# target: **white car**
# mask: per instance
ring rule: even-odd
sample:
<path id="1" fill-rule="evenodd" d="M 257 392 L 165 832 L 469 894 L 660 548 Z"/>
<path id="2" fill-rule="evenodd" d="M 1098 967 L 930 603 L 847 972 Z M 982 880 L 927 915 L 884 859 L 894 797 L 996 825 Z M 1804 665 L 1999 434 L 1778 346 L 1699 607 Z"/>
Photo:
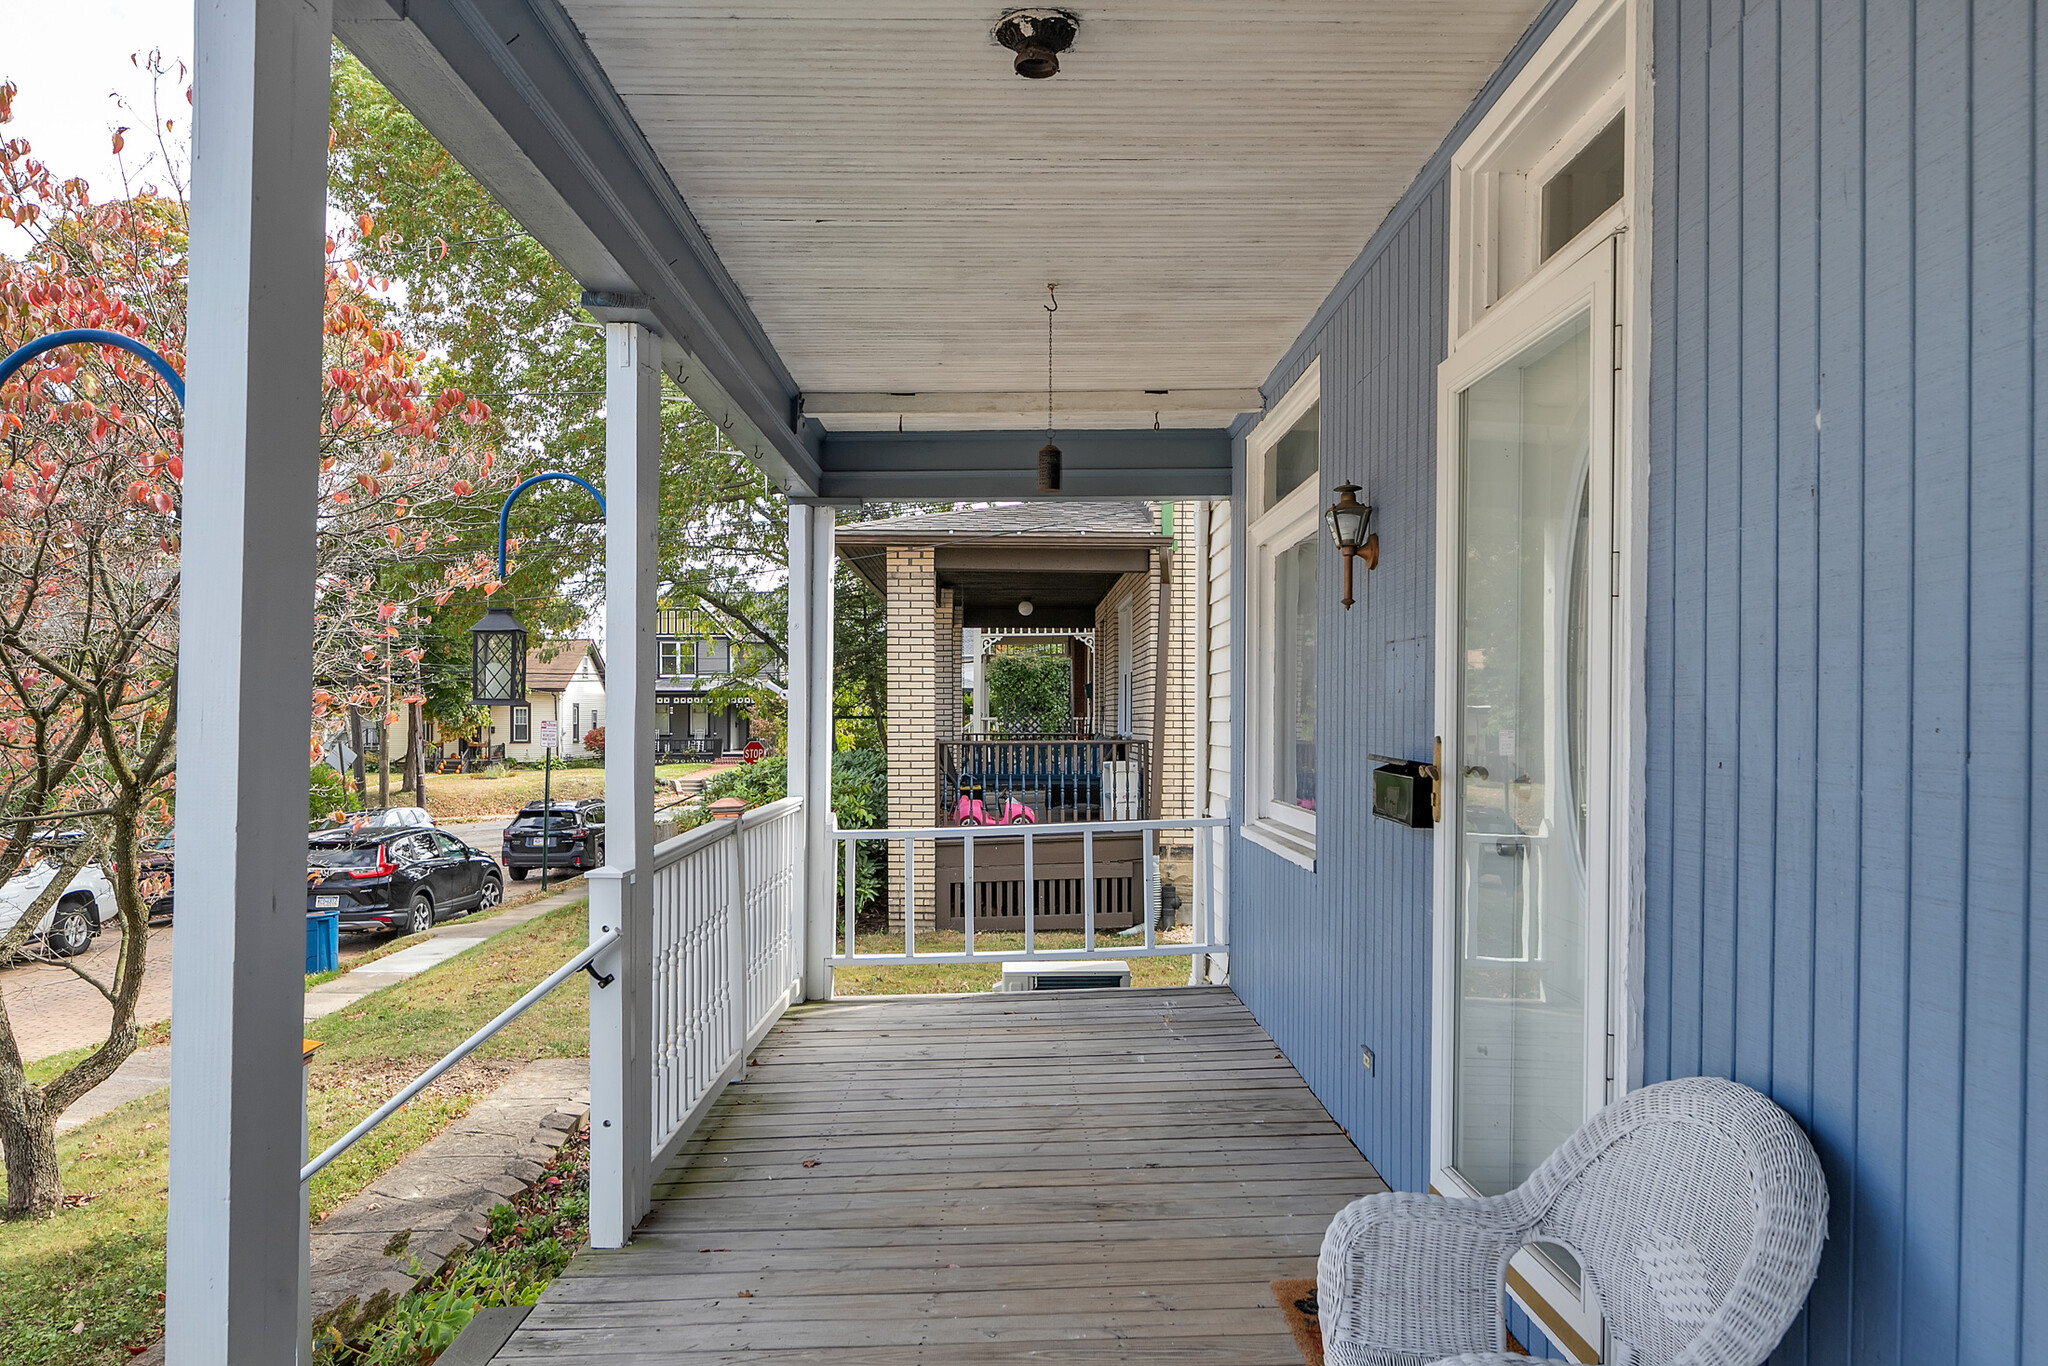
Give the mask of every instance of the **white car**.
<path id="1" fill-rule="evenodd" d="M 48 908 L 35 931 L 54 953 L 69 957 L 83 952 L 100 932 L 101 926 L 118 915 L 114 891 L 103 869 L 90 863 L 78 872 L 60 898 Z M 42 858 L 0 887 L 0 936 L 11 930 L 60 869 L 57 860 Z"/>
<path id="2" fill-rule="evenodd" d="M 432 816 L 425 808 L 413 807 L 389 807 L 344 814 L 341 819 L 318 822 L 312 829 L 312 834 L 326 834 L 342 830 L 379 832 L 432 827 L 436 824 Z"/>

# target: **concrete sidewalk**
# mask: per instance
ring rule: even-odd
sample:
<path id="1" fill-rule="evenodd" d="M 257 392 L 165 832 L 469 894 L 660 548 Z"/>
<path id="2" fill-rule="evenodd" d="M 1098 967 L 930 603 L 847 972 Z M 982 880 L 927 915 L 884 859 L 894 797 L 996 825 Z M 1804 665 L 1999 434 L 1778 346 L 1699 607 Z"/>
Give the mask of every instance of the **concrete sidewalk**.
<path id="1" fill-rule="evenodd" d="M 487 940 L 588 896 L 580 879 L 565 891 L 505 909 L 486 919 L 461 918 L 435 927 L 423 942 L 355 968 L 307 992 L 304 1019 L 308 1023 L 345 1008 L 379 989 L 423 972 Z M 169 1086 L 172 1043 L 134 1054 L 106 1081 L 71 1106 L 56 1122 L 59 1132 L 72 1130 L 124 1104 Z"/>

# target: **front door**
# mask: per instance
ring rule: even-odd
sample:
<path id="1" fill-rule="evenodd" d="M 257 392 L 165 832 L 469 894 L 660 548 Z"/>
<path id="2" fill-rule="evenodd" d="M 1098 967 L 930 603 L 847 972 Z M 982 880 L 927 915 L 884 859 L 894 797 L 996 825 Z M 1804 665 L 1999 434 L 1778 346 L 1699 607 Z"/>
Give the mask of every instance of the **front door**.
<path id="1" fill-rule="evenodd" d="M 1445 1193 L 1494 1196 L 1518 1185 L 1610 1097 L 1607 1011 L 1612 697 L 1614 444 L 1613 243 L 1596 242 L 1473 330 L 1443 369 L 1444 653 L 1439 700 L 1445 797 L 1438 846 L 1438 1027 L 1434 1177 Z M 1542 1264 L 1576 1290 L 1577 1267 L 1565 1249 L 1548 1249 Z"/>

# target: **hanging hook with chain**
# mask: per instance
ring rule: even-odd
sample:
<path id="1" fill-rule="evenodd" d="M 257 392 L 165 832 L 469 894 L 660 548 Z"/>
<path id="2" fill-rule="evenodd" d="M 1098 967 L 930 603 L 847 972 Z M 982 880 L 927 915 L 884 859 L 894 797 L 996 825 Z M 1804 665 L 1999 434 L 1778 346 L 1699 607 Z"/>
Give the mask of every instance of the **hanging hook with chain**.
<path id="1" fill-rule="evenodd" d="M 1056 283 L 1049 282 L 1047 286 L 1049 301 L 1044 307 L 1047 314 L 1047 443 L 1038 453 L 1038 490 L 1042 493 L 1053 493 L 1061 490 L 1061 452 L 1054 442 L 1054 315 L 1058 309 Z"/>

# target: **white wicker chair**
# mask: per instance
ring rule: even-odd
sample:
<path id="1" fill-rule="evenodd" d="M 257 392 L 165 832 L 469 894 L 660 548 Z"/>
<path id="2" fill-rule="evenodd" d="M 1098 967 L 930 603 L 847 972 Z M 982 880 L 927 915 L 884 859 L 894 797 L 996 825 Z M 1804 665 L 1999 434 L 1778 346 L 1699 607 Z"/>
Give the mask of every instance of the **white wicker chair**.
<path id="1" fill-rule="evenodd" d="M 1503 1355 L 1503 1282 L 1506 1261 L 1522 1246 L 1537 1241 L 1562 1245 L 1577 1257 L 1607 1318 L 1609 1366 L 1759 1366 L 1770 1354 L 1805 1302 L 1826 1236 L 1828 1197 L 1820 1166 L 1803 1132 L 1781 1109 L 1757 1091 L 1719 1078 L 1690 1078 L 1636 1090 L 1591 1119 L 1516 1190 L 1488 1199 L 1450 1199 L 1404 1192 L 1367 1197 L 1340 1210 L 1325 1235 L 1318 1266 L 1318 1306 L 1329 1366 L 1526 1365 L 1527 1358 Z"/>

